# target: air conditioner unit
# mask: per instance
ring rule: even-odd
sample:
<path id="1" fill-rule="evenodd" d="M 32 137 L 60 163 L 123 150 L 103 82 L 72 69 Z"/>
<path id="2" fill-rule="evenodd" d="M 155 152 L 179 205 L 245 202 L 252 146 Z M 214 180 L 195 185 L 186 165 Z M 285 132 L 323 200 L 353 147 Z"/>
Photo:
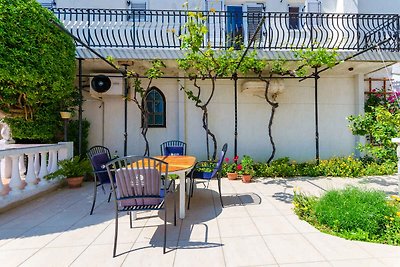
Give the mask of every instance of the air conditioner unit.
<path id="1" fill-rule="evenodd" d="M 114 96 L 124 96 L 124 79 L 122 75 L 117 73 L 95 73 L 90 75 L 91 76 L 90 81 L 90 94 L 95 97 Z"/>

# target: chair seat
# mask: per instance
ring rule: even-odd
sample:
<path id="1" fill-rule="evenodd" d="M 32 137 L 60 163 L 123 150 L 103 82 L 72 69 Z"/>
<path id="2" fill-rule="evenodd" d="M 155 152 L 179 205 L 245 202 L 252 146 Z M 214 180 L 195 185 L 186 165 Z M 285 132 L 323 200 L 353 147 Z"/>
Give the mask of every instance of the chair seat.
<path id="1" fill-rule="evenodd" d="M 165 203 L 164 199 L 163 201 L 162 199 L 161 202 L 157 204 L 137 205 L 129 205 L 123 206 L 118 209 L 118 211 L 136 211 L 153 210 L 158 210 L 162 209 Z"/>

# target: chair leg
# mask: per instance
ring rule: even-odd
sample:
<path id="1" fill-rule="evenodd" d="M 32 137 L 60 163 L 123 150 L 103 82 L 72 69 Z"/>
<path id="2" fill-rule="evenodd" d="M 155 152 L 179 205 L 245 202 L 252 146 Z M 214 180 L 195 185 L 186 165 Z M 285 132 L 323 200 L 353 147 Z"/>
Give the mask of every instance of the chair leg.
<path id="1" fill-rule="evenodd" d="M 175 180 L 173 180 L 173 189 L 174 187 L 173 195 L 174 211 L 174 226 L 176 226 L 176 204 L 175 189 Z"/>
<path id="2" fill-rule="evenodd" d="M 163 250 L 163 254 L 167 253 L 166 252 L 166 243 L 167 233 L 166 235 L 167 229 L 167 206 L 165 201 L 164 203 L 164 239 Z"/>
<path id="3" fill-rule="evenodd" d="M 112 192 L 110 191 L 108 199 L 108 204 L 110 202 L 112 194 Z"/>
<path id="4" fill-rule="evenodd" d="M 118 210 L 116 210 L 115 225 L 114 244 L 113 253 L 113 257 L 116 257 L 117 243 L 118 227 Z"/>
<path id="5" fill-rule="evenodd" d="M 93 213 L 93 212 L 95 205 L 97 194 L 97 182 L 95 178 L 94 185 L 94 192 L 93 201 L 90 213 L 91 216 Z"/>
<path id="6" fill-rule="evenodd" d="M 193 195 L 193 183 L 194 179 L 192 178 L 190 178 L 189 194 L 188 203 L 187 209 L 189 210 L 190 208 L 190 202 Z"/>
<path id="7" fill-rule="evenodd" d="M 219 193 L 220 198 L 221 206 L 224 207 L 222 199 L 221 188 L 221 178 L 220 177 L 216 178 L 218 179 L 218 183 Z"/>
<path id="8" fill-rule="evenodd" d="M 132 216 L 132 212 L 128 212 L 130 220 L 130 228 L 133 228 L 133 223 Z"/>

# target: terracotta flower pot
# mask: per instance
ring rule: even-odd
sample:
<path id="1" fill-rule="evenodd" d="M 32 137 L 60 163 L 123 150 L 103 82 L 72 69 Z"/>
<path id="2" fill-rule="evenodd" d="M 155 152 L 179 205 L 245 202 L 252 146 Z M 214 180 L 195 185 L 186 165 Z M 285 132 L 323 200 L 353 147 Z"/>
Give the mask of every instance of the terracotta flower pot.
<path id="1" fill-rule="evenodd" d="M 242 177 L 242 182 L 246 183 L 250 183 L 251 181 L 252 176 L 247 174 L 243 174 Z"/>
<path id="2" fill-rule="evenodd" d="M 236 180 L 238 178 L 238 174 L 236 173 L 227 173 L 227 176 L 229 180 Z"/>
<path id="3" fill-rule="evenodd" d="M 83 180 L 83 176 L 79 176 L 81 177 L 72 177 L 66 178 L 69 188 L 78 188 L 82 186 Z"/>

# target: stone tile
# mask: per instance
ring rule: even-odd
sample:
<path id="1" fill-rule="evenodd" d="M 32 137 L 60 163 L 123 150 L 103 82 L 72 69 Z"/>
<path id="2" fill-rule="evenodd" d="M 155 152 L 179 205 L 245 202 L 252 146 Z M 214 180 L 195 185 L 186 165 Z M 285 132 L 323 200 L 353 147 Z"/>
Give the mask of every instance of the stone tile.
<path id="1" fill-rule="evenodd" d="M 353 241 L 346 240 L 342 238 L 322 233 L 310 233 L 308 234 L 304 234 L 305 238 L 327 259 L 330 260 L 358 259 L 369 258 L 372 257 L 356 243 Z"/>
<path id="2" fill-rule="evenodd" d="M 347 260 L 335 261 L 331 261 L 331 265 L 334 267 L 383 267 L 388 265 L 385 265 L 376 259 L 370 258 L 372 259 L 359 259 Z"/>
<path id="3" fill-rule="evenodd" d="M 287 221 L 285 217 L 281 216 L 268 216 L 266 217 L 253 217 L 252 219 L 254 222 L 261 235 L 276 234 L 297 233 L 299 232 Z"/>
<path id="4" fill-rule="evenodd" d="M 229 218 L 217 219 L 221 237 L 233 237 L 250 236 L 259 235 L 259 233 L 255 225 L 251 219 L 252 218 L 245 217 L 241 217 L 243 218 Z"/>
<path id="5" fill-rule="evenodd" d="M 131 244 L 135 242 L 143 229 L 142 227 L 136 227 L 130 228 L 130 227 L 129 223 L 120 223 L 118 229 L 118 244 L 124 244 L 128 243 Z M 92 244 L 95 245 L 99 245 L 114 244 L 115 225 L 110 223 L 104 231 L 99 234 Z"/>
<path id="6" fill-rule="evenodd" d="M 98 267 L 105 266 L 103 267 L 116 266 L 121 266 L 124 261 L 128 255 L 129 251 L 133 244 L 118 244 L 117 249 L 117 253 L 121 253 L 128 252 L 118 256 L 114 258 L 113 255 L 113 244 L 108 244 L 106 245 L 92 245 L 86 248 L 74 261 L 70 266 L 77 267 L 83 267 L 94 266 Z"/>
<path id="7" fill-rule="evenodd" d="M 283 267 L 330 267 L 332 266 L 328 261 L 325 261 L 321 262 L 307 262 L 303 263 L 285 264 L 281 264 L 278 266 Z"/>
<path id="8" fill-rule="evenodd" d="M 245 217 L 249 217 L 249 215 L 245 207 L 244 206 L 240 206 L 238 205 L 239 206 L 235 206 L 225 207 L 223 208 L 221 213 L 218 215 L 218 219 L 229 218 L 236 218 Z"/>
<path id="9" fill-rule="evenodd" d="M 221 238 L 226 266 L 255 266 L 259 265 L 262 266 L 269 264 L 276 264 L 275 258 L 271 253 L 261 236 L 247 236 L 245 237 Z"/>
<path id="10" fill-rule="evenodd" d="M 182 223 L 179 240 L 184 242 L 185 241 L 199 241 L 206 242 L 211 239 L 219 238 L 220 235 L 217 220 L 213 220 L 204 222 L 193 222 L 185 219 Z"/>
<path id="11" fill-rule="evenodd" d="M 266 201 L 264 201 L 259 205 L 249 205 L 245 206 L 246 209 L 248 213 L 251 217 L 259 217 L 272 216 L 281 215 L 280 211 L 274 206 L 270 203 L 263 203 Z"/>
<path id="12" fill-rule="evenodd" d="M 378 260 L 384 264 L 385 266 L 390 267 L 399 267 L 400 265 L 400 257 L 395 257 L 393 258 L 379 258 Z M 397 255 L 399 255 L 398 253 Z"/>
<path id="13" fill-rule="evenodd" d="M 24 266 L 28 267 L 35 266 L 68 266 L 85 250 L 86 246 L 79 246 L 77 247 L 73 247 L 51 248 L 43 248 L 41 249 L 19 266 Z M 50 258 L 52 261 L 52 263 L 49 263 Z"/>
<path id="14" fill-rule="evenodd" d="M 357 241 L 353 241 L 357 244 L 364 250 L 368 253 L 374 257 L 379 258 L 383 258 L 400 257 L 400 246 L 394 246 L 382 244 L 373 243 Z"/>
<path id="15" fill-rule="evenodd" d="M 28 249 L 41 248 L 45 246 L 64 232 L 67 228 L 63 226 L 59 226 L 57 227 L 35 227 L 25 232 L 17 238 L 7 243 L 0 248 L 2 249 Z"/>
<path id="16" fill-rule="evenodd" d="M 224 266 L 225 264 L 223 252 L 223 247 L 219 238 L 211 238 L 205 241 L 180 241 L 178 244 L 178 249 L 176 249 L 176 254 L 174 264 L 175 267 L 182 266 L 182 267 L 189 266 Z"/>
<path id="17" fill-rule="evenodd" d="M 299 232 L 304 233 L 319 233 L 319 230 L 318 230 L 314 227 L 305 221 L 299 219 L 297 215 L 286 215 L 285 217 Z"/>
<path id="18" fill-rule="evenodd" d="M 70 229 L 64 232 L 46 246 L 49 247 L 58 247 L 81 246 L 86 246 L 91 244 L 107 227 L 107 225 L 103 224 L 98 225 L 75 228 Z"/>
<path id="19" fill-rule="evenodd" d="M 327 260 L 300 234 L 279 234 L 277 235 L 267 235 L 263 236 L 264 240 L 278 263 L 278 264 L 291 263 L 297 263 L 312 262 L 323 261 Z"/>
<path id="20" fill-rule="evenodd" d="M 0 230 L 0 247 L 9 242 L 16 239 L 21 236 L 24 232 L 28 232 L 27 231 L 26 229 L 14 228 L 16 229 L 8 229 Z"/>
<path id="21" fill-rule="evenodd" d="M 2 248 L 0 255 L 0 260 L 1 266 L 18 266 L 24 262 L 27 259 L 40 250 L 38 249 L 28 249 L 8 250 L 3 250 Z M 53 258 L 48 261 L 53 261 Z"/>
<path id="22" fill-rule="evenodd" d="M 130 250 L 128 255 L 125 260 L 121 266 L 144 266 L 148 267 L 155 266 L 153 267 L 166 266 L 173 266 L 175 258 L 176 250 L 176 243 L 167 242 L 167 247 L 166 254 L 163 254 L 163 243 L 155 243 L 151 244 L 145 243 L 138 243 L 140 242 L 134 244 L 134 246 Z M 119 249 L 119 253 L 123 253 L 123 251 Z"/>

